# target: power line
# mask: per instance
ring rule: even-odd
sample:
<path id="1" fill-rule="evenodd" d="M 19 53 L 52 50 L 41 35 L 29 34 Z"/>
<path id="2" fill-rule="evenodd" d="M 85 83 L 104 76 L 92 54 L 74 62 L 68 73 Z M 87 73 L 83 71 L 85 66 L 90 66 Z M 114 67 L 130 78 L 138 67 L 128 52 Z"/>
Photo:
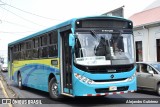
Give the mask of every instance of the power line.
<path id="1" fill-rule="evenodd" d="M 0 23 L 6 22 L 7 23 L 18 26 L 26 28 L 32 29 L 34 29 L 20 24 L 8 21 L 4 20 L 0 20 Z"/>
<path id="2" fill-rule="evenodd" d="M 1 2 L 5 4 L 6 5 L 18 10 L 26 13 L 29 14 L 39 17 L 46 19 L 53 20 L 62 21 L 64 20 L 55 19 L 42 16 L 29 12 L 16 7 L 8 4 L 4 2 L 0 1 Z"/>
<path id="3" fill-rule="evenodd" d="M 0 6 L 0 8 L 4 9 L 5 11 L 9 12 L 22 19 L 36 25 L 46 27 L 44 26 L 39 24 L 27 19 L 20 16 L 12 12 L 11 11 L 4 8 Z"/>
<path id="4" fill-rule="evenodd" d="M 36 31 L 30 31 L 18 32 L 12 32 L 0 31 L 0 33 L 6 33 L 15 34 L 19 33 L 17 34 L 22 33 L 31 33 Z"/>

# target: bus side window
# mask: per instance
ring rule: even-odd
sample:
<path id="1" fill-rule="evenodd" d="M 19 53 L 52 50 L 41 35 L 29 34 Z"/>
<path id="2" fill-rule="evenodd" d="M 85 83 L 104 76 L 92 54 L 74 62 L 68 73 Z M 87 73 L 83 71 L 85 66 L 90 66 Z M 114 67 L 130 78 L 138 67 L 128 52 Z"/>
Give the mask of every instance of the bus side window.
<path id="1" fill-rule="evenodd" d="M 38 58 L 41 58 L 42 56 L 42 48 L 41 50 L 42 42 L 42 37 L 39 37 L 38 40 Z"/>
<path id="2" fill-rule="evenodd" d="M 21 49 L 20 55 L 21 53 L 20 57 L 21 55 L 21 60 L 24 60 L 25 58 L 25 42 L 21 42 L 23 43 L 20 43 L 20 49 L 21 47 L 20 51 Z"/>
<path id="3" fill-rule="evenodd" d="M 38 38 L 34 38 L 33 41 L 33 58 L 38 58 Z"/>
<path id="4" fill-rule="evenodd" d="M 26 59 L 32 59 L 32 40 L 30 40 L 26 42 Z"/>
<path id="5" fill-rule="evenodd" d="M 46 34 L 42 36 L 42 57 L 48 57 L 48 51 L 47 47 L 48 43 L 47 35 Z"/>
<path id="6" fill-rule="evenodd" d="M 48 56 L 51 57 L 57 57 L 58 55 L 58 34 L 56 30 L 54 31 L 53 31 L 48 34 L 49 36 L 49 41 L 48 50 L 49 50 L 48 53 L 49 51 Z"/>

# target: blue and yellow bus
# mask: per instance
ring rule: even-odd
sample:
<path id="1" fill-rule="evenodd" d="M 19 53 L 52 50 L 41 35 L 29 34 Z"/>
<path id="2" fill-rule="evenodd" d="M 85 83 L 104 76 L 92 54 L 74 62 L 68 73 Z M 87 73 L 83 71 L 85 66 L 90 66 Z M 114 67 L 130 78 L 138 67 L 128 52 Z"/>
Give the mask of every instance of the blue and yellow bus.
<path id="1" fill-rule="evenodd" d="M 73 97 L 80 96 L 105 96 L 115 94 L 121 94 L 136 91 L 136 81 L 135 70 L 136 70 L 134 53 L 133 32 L 133 23 L 129 20 L 123 18 L 110 16 L 95 16 L 92 17 L 75 18 L 54 26 L 13 42 L 8 45 L 8 51 L 9 71 L 10 79 L 15 81 L 20 89 L 23 89 L 25 86 L 48 92 L 52 98 L 57 99 L 64 95 Z"/>

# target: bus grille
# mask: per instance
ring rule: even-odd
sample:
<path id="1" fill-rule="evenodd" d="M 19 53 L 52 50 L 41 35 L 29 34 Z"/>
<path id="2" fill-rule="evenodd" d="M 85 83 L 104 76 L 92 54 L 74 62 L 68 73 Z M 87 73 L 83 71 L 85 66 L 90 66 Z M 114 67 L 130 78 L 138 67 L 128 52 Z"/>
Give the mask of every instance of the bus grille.
<path id="1" fill-rule="evenodd" d="M 123 78 L 119 79 L 115 79 L 103 80 L 94 80 L 94 82 L 112 82 L 119 81 L 123 81 L 127 79 L 128 78 Z"/>
<path id="2" fill-rule="evenodd" d="M 131 65 L 116 65 L 112 66 L 114 65 L 108 66 L 109 65 L 105 66 L 86 66 L 76 65 L 76 67 L 86 72 L 93 73 L 93 74 L 100 73 L 104 73 L 102 74 L 107 73 L 107 74 L 110 73 L 115 73 L 126 72 L 130 71 L 134 68 L 134 64 L 129 64 Z"/>
<path id="3" fill-rule="evenodd" d="M 121 87 L 117 87 L 117 90 L 113 91 L 109 91 L 109 88 L 105 88 L 95 89 L 96 93 L 103 93 L 114 92 L 127 91 L 129 87 L 130 86 L 125 86 Z"/>

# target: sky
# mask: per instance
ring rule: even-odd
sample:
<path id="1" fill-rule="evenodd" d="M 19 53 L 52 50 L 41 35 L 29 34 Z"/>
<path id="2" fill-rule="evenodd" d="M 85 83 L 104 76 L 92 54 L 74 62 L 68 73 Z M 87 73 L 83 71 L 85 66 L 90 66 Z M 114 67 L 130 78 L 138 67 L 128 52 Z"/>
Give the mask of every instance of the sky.
<path id="1" fill-rule="evenodd" d="M 142 11 L 149 5 L 155 1 L 156 0 L 139 0 L 139 2 L 138 2 L 134 0 L 0 0 L 0 48 L 0 52 L 2 52 L 1 50 L 7 50 L 7 44 L 21 38 L 39 31 L 55 25 L 69 19 L 76 17 L 80 17 L 96 15 L 100 15 L 107 12 L 115 9 L 120 7 L 124 5 L 124 17 L 127 18 L 136 13 Z"/>

